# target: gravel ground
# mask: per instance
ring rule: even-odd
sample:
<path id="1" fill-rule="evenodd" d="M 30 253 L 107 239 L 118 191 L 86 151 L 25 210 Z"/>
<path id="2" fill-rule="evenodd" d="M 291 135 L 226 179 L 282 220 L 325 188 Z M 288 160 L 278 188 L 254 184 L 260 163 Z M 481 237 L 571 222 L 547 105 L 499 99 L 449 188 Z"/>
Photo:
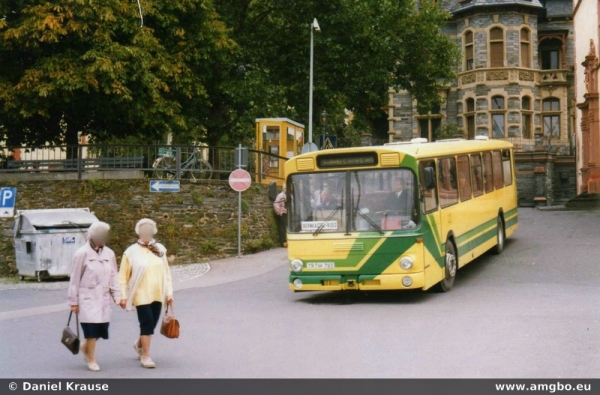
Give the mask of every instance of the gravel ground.
<path id="1" fill-rule="evenodd" d="M 10 278 L 0 278 L 0 290 L 28 289 L 33 290 L 60 290 L 67 289 L 69 283 L 67 279 L 52 279 L 39 283 L 33 279 L 28 279 L 21 281 L 16 277 L 12 277 Z M 210 270 L 210 265 L 207 263 L 199 263 L 195 264 L 175 265 L 170 267 L 173 280 L 176 283 L 193 279 L 198 277 L 204 274 Z"/>

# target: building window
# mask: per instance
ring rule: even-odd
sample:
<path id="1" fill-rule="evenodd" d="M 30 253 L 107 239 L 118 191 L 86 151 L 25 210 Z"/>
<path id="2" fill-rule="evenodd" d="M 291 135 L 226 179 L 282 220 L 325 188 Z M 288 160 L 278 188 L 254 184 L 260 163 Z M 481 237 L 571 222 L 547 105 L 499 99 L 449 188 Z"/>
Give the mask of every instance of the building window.
<path id="1" fill-rule="evenodd" d="M 500 96 L 493 96 L 492 99 L 492 124 L 493 138 L 505 138 L 505 102 L 504 97 Z"/>
<path id="2" fill-rule="evenodd" d="M 465 67 L 466 70 L 470 70 L 474 69 L 474 53 L 473 32 L 468 30 L 464 35 L 465 57 L 466 62 Z"/>
<path id="3" fill-rule="evenodd" d="M 560 103 L 559 99 L 555 98 L 550 98 L 543 100 L 542 108 L 543 112 L 543 132 L 545 137 L 556 138 L 560 138 Z"/>
<path id="4" fill-rule="evenodd" d="M 504 30 L 498 27 L 490 29 L 490 67 L 504 67 Z"/>
<path id="5" fill-rule="evenodd" d="M 523 28 L 520 33 L 520 51 L 521 67 L 527 68 L 531 68 L 531 52 L 530 48 L 531 38 L 531 33 L 529 29 Z"/>
<path id="6" fill-rule="evenodd" d="M 441 109 L 439 105 L 434 105 L 428 113 L 423 115 L 418 115 L 419 121 L 420 137 L 425 138 L 429 141 L 434 141 L 438 134 L 439 130 L 441 126 L 441 120 L 443 116 L 440 113 Z"/>
<path id="7" fill-rule="evenodd" d="M 533 114 L 531 106 L 531 97 L 526 96 L 521 99 L 522 117 L 521 121 L 522 125 L 522 137 L 529 139 L 533 137 L 532 114 Z"/>
<path id="8" fill-rule="evenodd" d="M 548 39 L 543 39 L 540 44 L 539 48 L 541 69 L 548 70 L 561 69 L 562 42 L 559 38 L 550 38 Z"/>
<path id="9" fill-rule="evenodd" d="M 466 110 L 465 114 L 465 118 L 467 131 L 467 139 L 474 139 L 475 135 L 475 103 L 474 99 L 470 98 L 466 100 L 465 105 Z"/>

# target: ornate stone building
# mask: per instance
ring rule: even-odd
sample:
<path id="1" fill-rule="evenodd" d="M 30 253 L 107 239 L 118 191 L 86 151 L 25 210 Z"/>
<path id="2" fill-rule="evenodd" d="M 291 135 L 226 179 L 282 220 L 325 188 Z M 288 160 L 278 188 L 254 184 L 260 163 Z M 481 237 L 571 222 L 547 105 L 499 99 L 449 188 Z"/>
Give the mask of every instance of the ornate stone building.
<path id="1" fill-rule="evenodd" d="M 577 145 L 577 194 L 600 194 L 600 117 L 598 69 L 599 65 L 598 46 L 600 42 L 600 0 L 575 0 L 573 6 L 576 42 L 576 72 L 577 76 L 576 91 L 577 106 L 580 111 L 576 125 Z"/>
<path id="2" fill-rule="evenodd" d="M 456 125 L 469 140 L 479 135 L 511 141 L 515 145 L 520 204 L 551 204 L 565 201 L 575 195 L 574 129 L 575 119 L 573 12 L 571 0 L 439 0 L 439 5 L 452 13 L 452 19 L 444 28 L 443 32 L 451 37 L 462 53 L 462 60 L 458 66 L 457 79 L 440 91 L 444 104 L 425 113 L 418 113 L 416 104 L 407 92 L 390 92 L 389 119 L 389 140 L 407 140 L 414 137 L 424 137 L 435 141 L 445 131 L 457 130 L 447 125 Z"/>

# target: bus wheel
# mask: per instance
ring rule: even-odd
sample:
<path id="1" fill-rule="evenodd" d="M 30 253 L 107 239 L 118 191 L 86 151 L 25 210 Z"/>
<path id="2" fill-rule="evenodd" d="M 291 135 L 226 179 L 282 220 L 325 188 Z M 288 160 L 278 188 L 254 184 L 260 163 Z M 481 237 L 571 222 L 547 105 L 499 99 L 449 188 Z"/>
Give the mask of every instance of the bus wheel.
<path id="1" fill-rule="evenodd" d="M 442 292 L 446 292 L 450 291 L 454 284 L 455 279 L 458 268 L 458 262 L 457 257 L 456 250 L 452 241 L 448 240 L 446 243 L 445 271 L 445 277 L 440 283 L 440 287 L 439 287 Z"/>
<path id="2" fill-rule="evenodd" d="M 498 255 L 502 253 L 504 248 L 505 240 L 505 234 L 504 223 L 501 216 L 499 215 L 497 219 L 497 244 L 494 249 L 494 253 Z"/>

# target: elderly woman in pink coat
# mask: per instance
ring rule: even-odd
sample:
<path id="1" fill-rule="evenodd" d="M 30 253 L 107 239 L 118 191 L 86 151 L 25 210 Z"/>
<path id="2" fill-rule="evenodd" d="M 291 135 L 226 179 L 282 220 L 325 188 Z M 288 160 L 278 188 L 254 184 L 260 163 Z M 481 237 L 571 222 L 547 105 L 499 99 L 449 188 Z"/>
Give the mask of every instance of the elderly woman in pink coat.
<path id="1" fill-rule="evenodd" d="M 87 363 L 89 371 L 100 371 L 95 356 L 96 341 L 100 338 L 108 339 L 108 330 L 112 303 L 119 303 L 121 297 L 120 292 L 116 259 L 114 252 L 105 245 L 107 240 L 110 226 L 103 222 L 96 222 L 90 226 L 87 236 L 88 242 L 77 251 L 74 256 L 68 296 L 71 311 L 78 313 L 85 339 L 81 346 L 82 353 Z"/>

